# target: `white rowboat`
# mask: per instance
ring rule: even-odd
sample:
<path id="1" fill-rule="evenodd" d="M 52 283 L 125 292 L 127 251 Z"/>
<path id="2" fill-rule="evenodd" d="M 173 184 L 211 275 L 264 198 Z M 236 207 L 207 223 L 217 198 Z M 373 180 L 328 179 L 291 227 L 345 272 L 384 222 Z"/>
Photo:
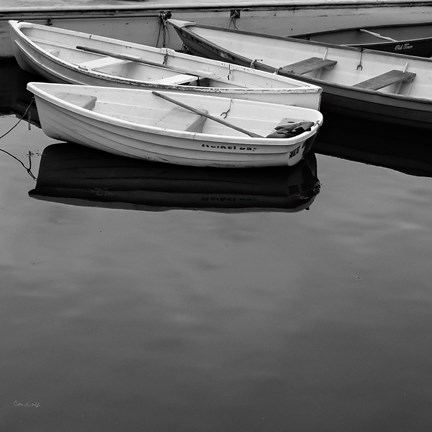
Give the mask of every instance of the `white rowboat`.
<path id="1" fill-rule="evenodd" d="M 318 110 L 269 103 L 183 93 L 163 93 L 146 90 L 137 90 L 106 87 L 43 83 L 29 83 L 27 87 L 35 96 L 40 123 L 45 134 L 53 138 L 78 143 L 116 154 L 159 162 L 197 166 L 232 167 L 255 167 L 285 165 L 291 166 L 297 164 L 309 150 L 323 121 L 322 115 Z M 279 127 L 288 131 L 285 137 L 277 138 L 279 131 L 274 130 Z"/>
<path id="2" fill-rule="evenodd" d="M 252 66 L 258 69 L 276 72 L 283 75 L 300 78 L 323 88 L 322 110 L 382 122 L 432 130 L 432 59 L 376 51 L 289 38 L 278 37 L 198 25 L 196 23 L 170 20 L 185 44 L 193 53 L 216 59 L 221 59 L 239 64 Z"/>
<path id="3" fill-rule="evenodd" d="M 248 68 L 180 53 L 166 48 L 157 48 L 89 34 L 53 27 L 24 22 L 10 21 L 10 32 L 16 59 L 21 68 L 31 73 L 39 75 L 49 82 L 134 88 L 155 89 L 167 91 L 181 91 L 293 105 L 316 109 L 320 107 L 321 88 L 298 80 Z"/>

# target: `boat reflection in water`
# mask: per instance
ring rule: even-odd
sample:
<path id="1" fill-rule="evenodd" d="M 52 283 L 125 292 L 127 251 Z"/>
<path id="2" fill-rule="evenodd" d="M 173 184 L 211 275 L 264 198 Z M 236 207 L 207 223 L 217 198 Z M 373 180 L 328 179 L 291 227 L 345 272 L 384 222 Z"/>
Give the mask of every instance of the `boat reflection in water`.
<path id="1" fill-rule="evenodd" d="M 140 210 L 164 210 L 177 208 L 237 211 L 276 210 L 288 212 L 297 212 L 309 208 L 320 189 L 315 155 L 311 153 L 296 166 L 290 167 L 238 169 L 198 168 L 149 162 L 114 155 L 75 144 L 61 143 L 48 146 L 42 155 L 36 187 L 28 194 L 34 198 L 66 204 Z"/>
<path id="2" fill-rule="evenodd" d="M 20 118 L 26 113 L 25 120 L 39 126 L 39 121 L 35 103 L 32 102 L 33 96 L 26 88 L 27 83 L 35 80 L 40 81 L 40 77 L 27 73 L 20 68 L 14 59 L 10 59 L 0 61 L 0 79 L 2 83 L 0 86 L 0 114 L 13 114 Z"/>
<path id="3" fill-rule="evenodd" d="M 327 115 L 324 124 L 317 139 L 314 144 L 314 151 L 318 154 L 322 154 L 363 163 L 392 169 L 410 175 L 417 176 L 432 177 L 432 147 L 430 143 L 430 133 L 422 130 L 395 125 L 383 125 L 378 122 L 364 121 L 341 116 L 333 116 Z"/>

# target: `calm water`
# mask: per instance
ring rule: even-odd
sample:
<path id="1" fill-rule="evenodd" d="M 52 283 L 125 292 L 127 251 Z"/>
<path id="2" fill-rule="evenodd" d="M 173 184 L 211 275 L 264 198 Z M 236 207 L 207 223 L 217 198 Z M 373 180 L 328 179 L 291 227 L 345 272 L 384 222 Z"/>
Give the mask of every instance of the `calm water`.
<path id="1" fill-rule="evenodd" d="M 0 315 L 1 356 L 0 430 L 18 432 L 98 431 L 217 432 L 292 431 L 299 432 L 430 431 L 432 329 L 431 250 L 432 157 L 427 139 L 414 131 L 398 132 L 387 138 L 391 128 L 377 128 L 361 123 L 350 124 L 328 115 L 313 157 L 300 170 L 222 178 L 216 173 L 141 164 L 50 140 L 36 127 L 22 122 L 0 141 L 0 146 L 28 164 L 28 152 L 32 152 L 32 171 L 38 178 L 37 183 L 15 159 L 0 153 L 1 264 Z M 29 102 L 24 86 L 28 77 L 12 63 L 1 65 L 1 99 L 0 136 L 13 126 Z M 317 194 L 316 176 L 322 185 Z"/>

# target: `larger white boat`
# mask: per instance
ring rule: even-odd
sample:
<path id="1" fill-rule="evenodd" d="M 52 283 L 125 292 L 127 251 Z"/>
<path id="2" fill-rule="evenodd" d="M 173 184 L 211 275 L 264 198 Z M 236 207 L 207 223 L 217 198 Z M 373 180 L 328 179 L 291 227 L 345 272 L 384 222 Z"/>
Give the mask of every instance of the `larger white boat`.
<path id="1" fill-rule="evenodd" d="M 307 81 L 323 88 L 322 109 L 336 113 L 349 114 L 359 119 L 364 118 L 401 125 L 412 126 L 432 130 L 432 59 L 376 51 L 309 41 L 292 38 L 286 38 L 199 25 L 197 23 L 169 20 L 192 53 L 252 67 Z"/>
<path id="2" fill-rule="evenodd" d="M 310 149 L 323 120 L 322 114 L 316 110 L 291 106 L 244 100 L 192 94 L 79 85 L 43 83 L 29 83 L 27 87 L 35 96 L 39 118 L 43 131 L 52 138 L 78 143 L 116 154 L 159 162 L 197 166 L 208 166 L 234 168 L 286 165 L 291 166 L 297 164 Z"/>
<path id="3" fill-rule="evenodd" d="M 293 105 L 316 109 L 320 107 L 321 88 L 298 80 L 227 63 L 179 53 L 167 48 L 157 48 L 90 34 L 24 22 L 10 21 L 10 31 L 16 59 L 21 68 L 31 73 L 39 75 L 49 81 L 61 83 L 80 84 L 179 91 L 238 98 Z"/>

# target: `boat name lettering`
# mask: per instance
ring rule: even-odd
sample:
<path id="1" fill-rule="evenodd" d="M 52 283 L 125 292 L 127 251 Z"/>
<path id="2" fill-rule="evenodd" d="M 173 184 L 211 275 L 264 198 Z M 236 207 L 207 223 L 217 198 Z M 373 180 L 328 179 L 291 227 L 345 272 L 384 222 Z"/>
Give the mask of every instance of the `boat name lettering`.
<path id="1" fill-rule="evenodd" d="M 203 149 L 204 148 L 214 149 L 225 150 L 230 150 L 249 151 L 256 151 L 256 147 L 245 146 L 227 145 L 216 145 L 206 144 L 202 144 Z"/>
<path id="2" fill-rule="evenodd" d="M 400 51 L 412 49 L 413 47 L 410 43 L 406 42 L 408 43 L 403 43 L 395 45 L 395 51 Z"/>
<path id="3" fill-rule="evenodd" d="M 291 158 L 298 154 L 300 150 L 300 146 L 296 148 L 290 152 L 289 158 Z"/>

